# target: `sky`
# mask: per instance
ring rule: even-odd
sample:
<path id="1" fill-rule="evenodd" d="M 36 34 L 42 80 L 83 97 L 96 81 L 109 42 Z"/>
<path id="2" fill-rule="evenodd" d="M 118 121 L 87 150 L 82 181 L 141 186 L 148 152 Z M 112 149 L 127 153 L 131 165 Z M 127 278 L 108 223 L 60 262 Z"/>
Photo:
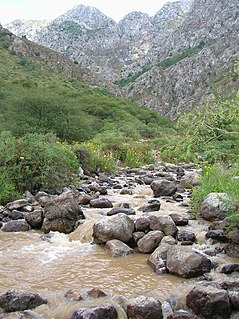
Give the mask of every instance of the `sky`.
<path id="1" fill-rule="evenodd" d="M 0 22 L 3 23 L 9 22 L 15 19 L 44 19 L 51 20 L 71 9 L 75 6 L 81 4 L 98 8 L 101 11 L 108 16 L 112 18 L 117 22 L 121 19 L 128 13 L 134 11 L 139 11 L 147 13 L 151 16 L 155 14 L 163 5 L 165 3 L 169 1 L 171 2 L 174 0 L 122 0 L 118 1 L 110 0 L 0 0 Z"/>

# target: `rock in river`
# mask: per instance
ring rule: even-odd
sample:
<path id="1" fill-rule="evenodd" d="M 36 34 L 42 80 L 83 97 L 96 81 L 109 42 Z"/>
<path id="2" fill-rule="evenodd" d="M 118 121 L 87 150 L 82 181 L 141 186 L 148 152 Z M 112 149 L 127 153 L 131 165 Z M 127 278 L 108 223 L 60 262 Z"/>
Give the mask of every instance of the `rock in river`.
<path id="1" fill-rule="evenodd" d="M 40 295 L 33 293 L 26 292 L 21 290 L 13 289 L 11 289 L 4 294 L 0 295 L 0 308 L 1 308 L 6 312 L 22 311 L 23 310 L 32 309 L 47 303 L 47 300 L 43 299 Z"/>
<path id="2" fill-rule="evenodd" d="M 120 240 L 124 242 L 128 242 L 131 238 L 134 230 L 134 221 L 127 216 L 127 215 L 121 213 L 108 217 L 104 217 L 95 222 L 93 226 L 93 234 L 94 242 L 100 244 L 105 243 L 110 240 L 115 239 L 116 239 Z"/>

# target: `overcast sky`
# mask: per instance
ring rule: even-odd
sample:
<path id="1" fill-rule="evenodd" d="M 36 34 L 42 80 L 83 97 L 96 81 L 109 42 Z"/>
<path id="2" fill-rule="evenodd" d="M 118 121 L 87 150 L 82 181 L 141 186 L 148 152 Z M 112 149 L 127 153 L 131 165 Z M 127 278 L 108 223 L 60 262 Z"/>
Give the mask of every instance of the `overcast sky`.
<path id="1" fill-rule="evenodd" d="M 0 0 L 0 22 L 3 23 L 9 22 L 17 18 L 24 19 L 44 19 L 51 20 L 71 9 L 76 5 L 82 4 L 95 7 L 111 18 L 118 22 L 121 19 L 128 13 L 134 11 L 139 11 L 147 13 L 152 16 L 168 1 L 172 2 L 174 0 L 102 0 Z"/>

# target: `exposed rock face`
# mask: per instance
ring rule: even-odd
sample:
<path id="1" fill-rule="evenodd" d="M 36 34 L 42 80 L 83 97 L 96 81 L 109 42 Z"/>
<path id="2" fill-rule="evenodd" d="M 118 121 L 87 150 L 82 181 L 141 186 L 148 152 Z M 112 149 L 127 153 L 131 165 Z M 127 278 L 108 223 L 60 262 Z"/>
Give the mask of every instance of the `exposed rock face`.
<path id="1" fill-rule="evenodd" d="M 185 278 L 191 278 L 199 276 L 205 273 L 210 271 L 211 267 L 211 263 L 209 259 L 193 251 L 189 248 L 184 246 L 176 246 L 174 245 L 169 248 L 167 255 L 167 261 L 166 266 L 169 272 L 173 273 Z"/>
<path id="2" fill-rule="evenodd" d="M 40 305 L 48 303 L 46 302 L 48 301 L 42 298 L 37 294 L 35 294 L 15 289 L 12 289 L 3 294 L 0 297 L 0 308 L 1 308 L 6 312 L 23 311 L 21 310 L 33 309 Z"/>
<path id="3" fill-rule="evenodd" d="M 41 23 L 37 28 L 32 22 L 20 21 L 14 22 L 6 26 L 16 34 L 23 35 L 25 28 L 25 34 L 36 41 L 57 51 L 65 54 L 82 65 L 104 77 L 108 81 L 115 81 L 122 87 L 124 95 L 165 115 L 174 116 L 179 110 L 191 109 L 197 105 L 202 105 L 213 90 L 213 82 L 219 82 L 223 75 L 227 75 L 238 56 L 239 44 L 237 35 L 239 30 L 238 0 L 183 0 L 165 4 L 152 18 L 142 12 L 132 12 L 125 16 L 118 24 L 97 9 L 80 5 L 74 8 L 43 27 Z"/>
<path id="4" fill-rule="evenodd" d="M 211 285 L 205 286 L 201 285 L 195 287 L 187 296 L 187 305 L 197 314 L 202 315 L 206 319 L 216 318 L 221 319 L 228 319 L 231 313 L 230 306 L 229 298 L 227 293 L 225 290 L 216 288 L 215 286 Z"/>
<path id="5" fill-rule="evenodd" d="M 127 242 L 131 239 L 134 229 L 134 222 L 126 215 L 121 213 L 119 214 L 108 217 L 104 217 L 99 220 L 94 224 L 93 229 L 93 233 L 94 241 L 97 243 L 101 244 L 113 239 L 117 239 L 123 241 L 123 242 Z"/>

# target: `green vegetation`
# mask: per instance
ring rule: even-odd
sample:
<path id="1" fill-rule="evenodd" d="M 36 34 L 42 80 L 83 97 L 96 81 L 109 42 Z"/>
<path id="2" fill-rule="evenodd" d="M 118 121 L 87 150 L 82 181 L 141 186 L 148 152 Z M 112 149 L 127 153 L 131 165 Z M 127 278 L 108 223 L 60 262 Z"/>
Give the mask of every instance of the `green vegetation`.
<path id="1" fill-rule="evenodd" d="M 141 70 L 134 74 L 130 74 L 126 77 L 128 78 L 123 78 L 119 80 L 115 81 L 115 84 L 122 88 L 123 87 L 128 85 L 133 82 L 142 75 L 151 69 L 153 68 L 151 67 L 157 66 L 165 70 L 173 65 L 177 64 L 177 63 L 186 58 L 196 54 L 202 50 L 205 46 L 207 44 L 203 41 L 201 41 L 201 43 L 197 46 L 193 48 L 189 48 L 184 50 L 180 52 L 175 53 L 172 57 L 165 59 L 156 64 L 144 66 Z"/>
<path id="2" fill-rule="evenodd" d="M 27 134 L 21 138 L 16 138 L 9 132 L 1 132 L 0 137 L 0 204 L 4 203 L 16 197 L 26 190 L 33 192 L 35 192 L 40 189 L 44 189 L 50 191 L 54 191 L 72 182 L 79 167 L 79 163 L 75 154 L 72 150 L 69 145 L 60 142 L 55 136 L 51 135 Z"/>
<path id="3" fill-rule="evenodd" d="M 177 64 L 177 63 L 186 58 L 196 54 L 202 50 L 205 46 L 206 45 L 205 42 L 202 41 L 198 46 L 191 48 L 186 49 L 180 52 L 178 52 L 171 57 L 161 61 L 157 65 L 165 70 L 173 65 Z"/>
<path id="4" fill-rule="evenodd" d="M 207 161 L 211 163 L 219 161 L 229 162 L 234 160 L 238 157 L 239 143 L 239 92 L 234 98 L 224 101 L 218 101 L 216 100 L 204 108 L 199 110 L 182 115 L 177 124 L 178 133 L 170 139 L 163 149 L 162 157 L 175 161 Z"/>
<path id="5" fill-rule="evenodd" d="M 107 93 L 106 89 L 89 87 L 72 78 L 66 79 L 62 74 L 48 69 L 42 61 L 30 56 L 20 56 L 14 55 L 2 45 L 6 41 L 10 41 L 9 34 L 4 34 L 0 39 L 0 168 L 0 205 L 16 197 L 27 189 L 34 193 L 41 188 L 53 192 L 71 182 L 80 165 L 90 172 L 111 172 L 115 170 L 117 165 L 138 166 L 153 162 L 152 151 L 147 141 L 164 135 L 173 125 L 171 121 L 148 109 L 112 96 Z"/>
<path id="6" fill-rule="evenodd" d="M 235 216 L 235 214 L 239 213 L 239 195 L 238 191 L 239 187 L 239 179 L 235 177 L 239 175 L 239 157 L 238 160 L 229 168 L 224 165 L 217 163 L 213 165 L 206 163 L 202 166 L 202 172 L 200 180 L 200 185 L 193 190 L 193 195 L 191 200 L 191 204 L 192 212 L 196 215 L 198 214 L 201 205 L 204 199 L 208 194 L 213 192 L 226 193 L 234 200 L 234 203 L 228 203 L 231 207 L 235 207 L 230 211 L 230 215 Z"/>

